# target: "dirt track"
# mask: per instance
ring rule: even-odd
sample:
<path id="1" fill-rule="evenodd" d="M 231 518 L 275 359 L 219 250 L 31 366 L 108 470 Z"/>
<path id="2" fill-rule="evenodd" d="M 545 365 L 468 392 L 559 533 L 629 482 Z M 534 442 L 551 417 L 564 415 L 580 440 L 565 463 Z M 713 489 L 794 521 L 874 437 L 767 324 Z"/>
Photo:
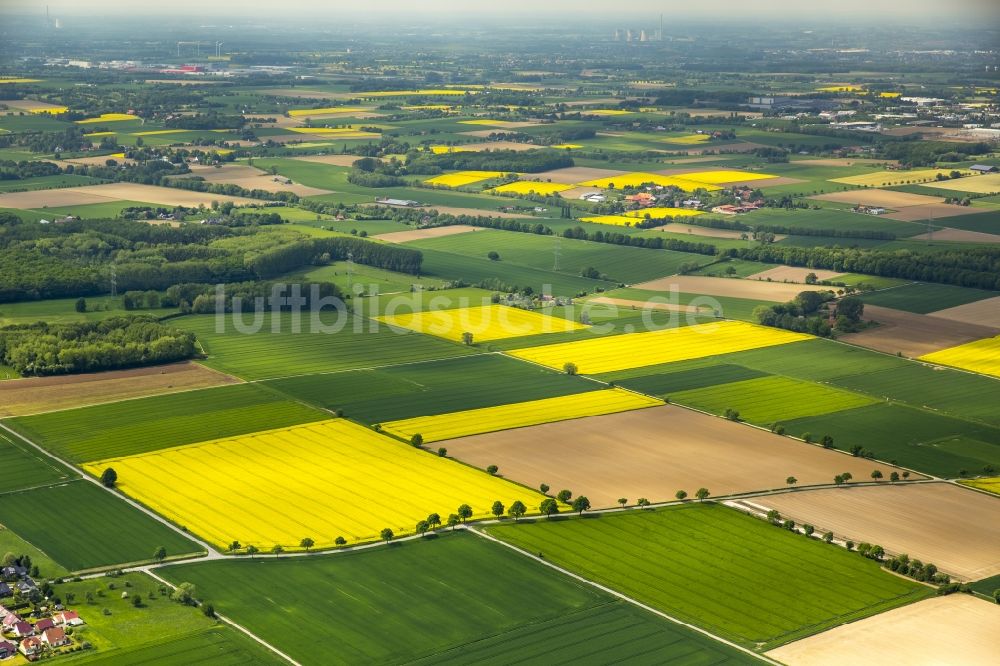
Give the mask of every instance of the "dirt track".
<path id="1" fill-rule="evenodd" d="M 728 278 L 717 278 L 698 276 L 676 275 L 633 285 L 636 288 L 658 291 L 668 291 L 674 288 L 683 293 L 733 297 L 780 302 L 785 302 L 793 299 L 800 293 L 807 290 L 816 291 L 830 289 L 820 286 Z"/>
<path id="2" fill-rule="evenodd" d="M 97 373 L 0 381 L 0 417 L 17 416 L 152 395 L 227 384 L 240 383 L 238 379 L 195 363 L 184 362 L 167 365 Z"/>
<path id="3" fill-rule="evenodd" d="M 818 531 L 833 531 L 837 537 L 860 542 L 877 543 L 893 554 L 904 553 L 925 563 L 934 563 L 940 570 L 963 580 L 978 580 L 1000 573 L 1000 499 L 952 484 L 943 482 L 934 484 L 896 485 L 824 489 L 780 494 L 752 499 L 755 504 L 776 509 L 789 519 L 814 525 Z"/>
<path id="4" fill-rule="evenodd" d="M 909 666 L 995 666 L 1000 645 L 1000 606 L 962 593 L 928 599 L 898 608 L 797 641 L 767 653 L 769 657 L 791 666 L 839 666 L 870 663 L 883 655 L 894 663 Z"/>
<path id="5" fill-rule="evenodd" d="M 839 336 L 842 341 L 892 354 L 899 352 L 908 357 L 915 358 L 942 349 L 963 344 L 967 342 L 1000 334 L 1000 328 L 907 312 L 879 306 L 865 305 L 864 319 L 877 321 L 880 325 L 860 332 Z"/>
<path id="6" fill-rule="evenodd" d="M 456 439 L 441 443 L 453 458 L 483 468 L 495 463 L 504 477 L 537 488 L 541 482 L 588 496 L 595 508 L 615 506 L 618 498 L 646 497 L 652 501 L 671 501 L 679 488 L 692 494 L 700 487 L 706 487 L 715 495 L 786 487 L 785 479 L 793 474 L 801 485 L 833 483 L 833 476 L 848 471 L 857 479 L 867 479 L 873 468 L 879 468 L 887 478 L 893 467 L 864 460 L 679 407 L 668 405 L 618 414 L 573 420 Z"/>

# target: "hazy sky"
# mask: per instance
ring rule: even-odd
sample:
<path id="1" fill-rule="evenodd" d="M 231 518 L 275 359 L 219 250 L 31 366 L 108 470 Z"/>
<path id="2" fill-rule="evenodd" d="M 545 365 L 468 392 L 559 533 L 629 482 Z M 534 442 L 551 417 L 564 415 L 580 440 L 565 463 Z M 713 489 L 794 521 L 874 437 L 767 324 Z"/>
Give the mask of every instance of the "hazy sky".
<path id="1" fill-rule="evenodd" d="M 340 0 L 168 0 L 164 2 L 141 0 L 0 0 L 0 12 L 43 13 L 46 3 L 54 15 L 101 14 L 124 16 L 131 14 L 164 14 L 193 13 L 203 16 L 227 15 L 233 18 L 268 16 L 288 21 L 299 14 L 306 20 L 309 16 L 366 15 L 374 17 L 381 13 L 394 17 L 427 15 L 443 12 L 456 18 L 466 15 L 503 15 L 558 14 L 566 18 L 595 18 L 606 15 L 623 16 L 647 12 L 677 18 L 696 18 L 717 17 L 727 22 L 739 17 L 768 16 L 821 18 L 825 16 L 856 17 L 864 23 L 876 15 L 895 14 L 901 23 L 913 23 L 924 18 L 944 16 L 959 20 L 990 20 L 1000 24 L 1000 0 L 835 0 L 831 3 L 812 0 L 714 0 L 700 4 L 689 0 L 618 0 L 612 3 L 601 0 L 367 0 L 363 3 Z"/>

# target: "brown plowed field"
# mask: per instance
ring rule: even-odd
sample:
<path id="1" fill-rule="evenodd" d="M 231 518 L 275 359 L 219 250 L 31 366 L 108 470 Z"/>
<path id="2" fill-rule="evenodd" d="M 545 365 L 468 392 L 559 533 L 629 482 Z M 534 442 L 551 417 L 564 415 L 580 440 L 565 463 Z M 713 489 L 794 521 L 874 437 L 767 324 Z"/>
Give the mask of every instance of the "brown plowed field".
<path id="1" fill-rule="evenodd" d="M 932 352 L 1000 334 L 1000 328 L 912 313 L 879 306 L 865 305 L 865 319 L 877 321 L 880 325 L 860 332 L 839 336 L 842 341 L 892 354 L 899 352 L 908 357 L 915 358 Z"/>
<path id="2" fill-rule="evenodd" d="M 839 538 L 882 545 L 891 554 L 906 554 L 925 563 L 934 563 L 942 571 L 962 580 L 976 580 L 1000 574 L 1000 499 L 953 484 L 937 483 L 868 486 L 800 491 L 755 498 L 752 503 L 777 510 L 785 517 L 815 526 L 818 532 L 831 531 Z"/>
<path id="3" fill-rule="evenodd" d="M 183 362 L 167 365 L 97 373 L 10 380 L 0 382 L 0 417 L 17 416 L 153 395 L 228 384 L 239 383 L 238 379 L 195 363 Z"/>
<path id="4" fill-rule="evenodd" d="M 929 317 L 946 319 L 953 321 L 984 325 L 1000 329 L 1000 296 L 997 297 L 989 298 L 970 303 L 929 313 Z"/>
<path id="5" fill-rule="evenodd" d="M 856 189 L 846 191 L 817 195 L 810 198 L 819 200 L 850 204 L 858 204 L 896 209 L 912 206 L 918 206 L 943 203 L 944 199 L 940 197 L 877 189 Z"/>
<path id="6" fill-rule="evenodd" d="M 810 290 L 816 291 L 832 289 L 822 286 L 740 279 L 682 275 L 676 275 L 633 285 L 637 288 L 658 291 L 669 291 L 673 287 L 683 293 L 713 295 L 782 302 L 790 301 L 803 291 Z"/>
<path id="7" fill-rule="evenodd" d="M 879 217 L 902 221 L 923 221 L 929 219 L 936 220 L 942 218 L 973 214 L 984 212 L 984 209 L 943 203 L 932 203 L 924 205 L 908 206 L 894 212 L 887 213 Z"/>
<path id="8" fill-rule="evenodd" d="M 804 283 L 806 278 L 810 273 L 815 274 L 818 280 L 830 280 L 843 274 L 835 271 L 787 266 L 782 265 L 765 271 L 748 276 L 746 279 L 758 279 L 765 280 L 769 278 L 774 281 Z"/>
<path id="9" fill-rule="evenodd" d="M 928 599 L 847 624 L 789 644 L 767 653 L 772 658 L 790 666 L 839 666 L 869 663 L 878 655 L 887 656 L 893 663 L 908 666 L 995 666 L 1000 647 L 1000 606 L 962 593 Z"/>
<path id="10" fill-rule="evenodd" d="M 874 468 L 880 469 L 886 477 L 895 468 L 804 443 L 716 417 L 669 405 L 616 414 L 579 419 L 455 439 L 440 443 L 455 458 L 481 468 L 496 464 L 504 477 L 535 488 L 544 482 L 556 489 L 568 488 L 589 498 L 594 507 L 613 507 L 619 498 L 647 498 L 654 502 L 671 500 L 680 488 L 691 494 L 700 487 L 707 487 L 715 496 L 784 487 L 787 476 L 794 475 L 801 485 L 830 484 L 838 473 L 850 472 L 855 479 L 867 479 Z"/>
<path id="11" fill-rule="evenodd" d="M 483 230 L 479 228 L 467 225 L 451 225 L 446 226 L 391 232 L 374 236 L 373 237 L 386 242 L 395 243 L 403 243 L 413 241 L 465 233 L 469 233 Z"/>

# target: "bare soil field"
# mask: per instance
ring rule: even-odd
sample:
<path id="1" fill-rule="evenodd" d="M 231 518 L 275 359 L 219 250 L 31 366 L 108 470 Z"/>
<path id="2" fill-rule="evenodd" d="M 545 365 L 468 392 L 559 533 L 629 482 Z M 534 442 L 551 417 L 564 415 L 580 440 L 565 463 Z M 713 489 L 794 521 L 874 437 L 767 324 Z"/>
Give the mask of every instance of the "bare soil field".
<path id="1" fill-rule="evenodd" d="M 785 478 L 794 474 L 801 485 L 830 484 L 835 475 L 848 471 L 857 479 L 867 478 L 874 467 L 881 469 L 887 478 L 893 468 L 671 405 L 623 413 L 559 422 L 450 440 L 441 443 L 454 458 L 481 468 L 495 463 L 504 477 L 536 488 L 543 482 L 556 489 L 567 488 L 587 496 L 595 507 L 614 507 L 619 497 L 647 498 L 654 502 L 672 500 L 676 491 L 684 488 L 690 495 L 700 487 L 707 487 L 714 496 L 785 487 Z"/>
<path id="2" fill-rule="evenodd" d="M 951 321 L 971 323 L 1000 328 L 1000 296 L 999 296 L 929 313 L 930 317 L 947 319 Z"/>
<path id="3" fill-rule="evenodd" d="M 386 242 L 395 243 L 403 243 L 413 241 L 426 239 L 480 231 L 484 229 L 467 225 L 452 225 L 422 229 L 417 229 L 406 231 L 391 232 L 374 236 L 373 237 Z"/>
<path id="4" fill-rule="evenodd" d="M 508 141 L 493 141 L 489 142 L 466 144 L 462 144 L 454 148 L 463 152 L 479 152 L 491 150 L 495 151 L 500 150 L 522 151 L 535 150 L 541 148 L 541 146 L 531 144 Z"/>
<path id="5" fill-rule="evenodd" d="M 672 303 L 646 302 L 644 301 L 606 297 L 601 297 L 589 298 L 586 302 L 635 309 L 646 309 L 692 313 L 712 313 L 711 309 L 704 306 L 699 306 L 683 305 Z"/>
<path id="6" fill-rule="evenodd" d="M 984 212 L 983 209 L 942 203 L 908 206 L 894 212 L 888 213 L 880 217 L 903 221 L 922 221 L 928 219 L 936 219 Z M 909 195 L 913 197 L 922 195 Z"/>
<path id="7" fill-rule="evenodd" d="M 809 198 L 826 201 L 851 204 L 858 204 L 896 209 L 911 206 L 917 206 L 943 203 L 944 198 L 878 189 L 859 189 L 818 195 Z"/>
<path id="8" fill-rule="evenodd" d="M 941 570 L 961 580 L 976 580 L 1000 574 L 1000 499 L 946 482 L 921 484 L 890 484 L 849 488 L 835 488 L 783 493 L 752 499 L 754 504 L 778 510 L 784 517 L 814 525 L 818 532 L 831 531 L 840 538 L 879 544 L 892 554 L 904 553 L 925 563 L 934 563 Z"/>
<path id="9" fill-rule="evenodd" d="M 807 181 L 801 179 L 786 177 L 774 177 L 776 178 L 739 181 L 733 181 L 723 184 L 730 187 L 735 186 L 748 186 L 748 187 L 765 189 L 769 187 L 774 187 L 786 185 L 793 185 L 802 183 Z"/>
<path id="10" fill-rule="evenodd" d="M 910 240 L 929 240 L 984 243 L 1000 243 L 1000 235 L 950 228 L 945 228 L 933 232 L 929 234 L 925 233 L 910 237 Z"/>
<path id="11" fill-rule="evenodd" d="M 328 190 L 307 186 L 297 183 L 287 184 L 283 182 L 283 178 L 274 176 L 262 170 L 246 165 L 224 165 L 220 168 L 210 167 L 192 167 L 193 175 L 200 176 L 210 183 L 231 184 L 247 189 L 258 189 L 270 192 L 288 191 L 301 196 L 309 196 L 329 194 Z"/>
<path id="12" fill-rule="evenodd" d="M 902 311 L 874 305 L 865 305 L 864 319 L 877 321 L 880 326 L 838 337 L 841 341 L 893 354 L 899 352 L 908 357 L 915 358 L 932 352 L 1000 334 L 1000 328 Z"/>
<path id="13" fill-rule="evenodd" d="M 145 396 L 238 383 L 238 379 L 190 361 L 160 366 L 74 375 L 19 379 L 0 382 L 0 417 L 19 416 Z"/>
<path id="14" fill-rule="evenodd" d="M 838 627 L 767 652 L 768 656 L 790 666 L 838 666 L 868 663 L 877 655 L 891 655 L 892 662 L 909 666 L 988 666 L 996 664 L 1000 631 L 1000 606 L 963 594 L 927 599 Z"/>
<path id="15" fill-rule="evenodd" d="M 557 183 L 572 184 L 584 182 L 622 175 L 627 172 L 616 170 L 587 167 L 568 167 L 539 173 L 531 175 L 532 177 L 544 181 L 551 181 Z"/>
<path id="16" fill-rule="evenodd" d="M 830 280 L 843 274 L 831 270 L 815 269 L 787 266 L 777 266 L 777 267 L 748 276 L 746 279 L 758 279 L 765 280 L 769 278 L 774 281 L 787 282 L 804 283 L 806 278 L 810 274 L 815 274 L 818 280 Z"/>
<path id="17" fill-rule="evenodd" d="M 706 237 L 733 239 L 740 239 L 743 232 L 737 231 L 677 223 L 672 223 L 659 227 L 652 228 L 653 230 L 667 232 L 688 234 Z M 781 234 L 775 234 L 776 241 L 786 238 L 786 236 Z"/>
<path id="18" fill-rule="evenodd" d="M 779 282 L 770 282 L 762 280 L 753 280 L 682 275 L 676 275 L 633 285 L 637 288 L 658 291 L 669 291 L 673 288 L 682 293 L 713 295 L 782 302 L 790 301 L 803 291 L 810 290 L 815 291 L 826 290 L 831 288 L 817 285 L 791 284 Z"/>
<path id="19" fill-rule="evenodd" d="M 212 201 L 230 201 L 237 205 L 260 204 L 259 200 L 164 187 L 131 183 L 111 183 L 99 185 L 0 194 L 0 207 L 27 209 L 106 203 L 122 200 L 144 202 L 166 206 L 180 206 L 196 207 L 200 204 L 210 205 Z"/>
<path id="20" fill-rule="evenodd" d="M 585 186 L 580 186 L 570 189 L 562 191 L 556 194 L 562 198 L 567 199 L 578 199 L 586 195 L 602 192 L 600 188 Z"/>
<path id="21" fill-rule="evenodd" d="M 792 164 L 800 164 L 806 166 L 848 167 L 858 165 L 870 165 L 874 166 L 897 165 L 898 162 L 891 160 L 884 160 L 865 158 L 822 158 L 818 159 L 796 160 Z"/>
<path id="22" fill-rule="evenodd" d="M 106 155 L 97 156 L 73 158 L 65 160 L 66 163 L 76 165 L 88 165 L 105 166 L 108 159 L 113 159 L 120 164 L 136 164 L 135 160 L 117 157 L 118 158 L 111 158 Z"/>
<path id="23" fill-rule="evenodd" d="M 335 155 L 327 155 L 305 156 L 291 158 L 296 160 L 345 167 L 351 167 L 355 161 L 362 158 L 357 155 L 349 155 L 337 154 Z"/>

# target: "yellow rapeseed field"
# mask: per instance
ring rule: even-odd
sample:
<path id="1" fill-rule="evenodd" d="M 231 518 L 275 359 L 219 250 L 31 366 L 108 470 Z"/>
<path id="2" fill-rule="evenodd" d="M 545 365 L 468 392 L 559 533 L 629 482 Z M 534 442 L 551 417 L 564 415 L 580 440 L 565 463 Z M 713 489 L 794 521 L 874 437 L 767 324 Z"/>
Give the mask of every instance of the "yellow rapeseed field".
<path id="1" fill-rule="evenodd" d="M 503 305 L 493 304 L 484 306 L 415 312 L 381 316 L 378 320 L 390 325 L 461 342 L 463 332 L 472 332 L 474 341 L 487 341 L 547 333 L 564 332 L 585 329 L 585 325 L 570 320 Z"/>
<path id="2" fill-rule="evenodd" d="M 583 145 L 579 144 L 565 143 L 567 144 L 558 144 L 549 146 L 550 148 L 559 149 L 571 150 L 576 149 L 580 149 L 584 147 Z"/>
<path id="3" fill-rule="evenodd" d="M 92 137 L 114 136 L 117 133 L 110 131 L 100 131 L 96 132 L 85 133 L 84 136 L 89 138 Z"/>
<path id="4" fill-rule="evenodd" d="M 595 110 L 589 109 L 587 110 L 581 110 L 580 113 L 584 115 L 605 116 L 614 116 L 630 114 L 636 112 L 622 109 L 597 109 Z"/>
<path id="5" fill-rule="evenodd" d="M 923 182 L 934 181 L 937 175 L 941 173 L 947 175 L 953 170 L 949 169 L 921 169 L 917 170 L 882 171 L 831 179 L 832 182 L 871 187 L 881 187 L 906 184 L 908 182 Z M 956 169 L 963 175 L 971 175 L 974 173 L 964 169 Z"/>
<path id="6" fill-rule="evenodd" d="M 592 416 L 615 413 L 661 405 L 663 401 L 617 388 L 497 406 L 402 420 L 382 424 L 382 429 L 386 432 L 408 440 L 415 434 L 420 434 L 425 442 L 434 442 L 477 434 Z"/>
<path id="7" fill-rule="evenodd" d="M 565 363 L 574 363 L 580 373 L 595 374 L 698 358 L 807 340 L 810 336 L 778 329 L 733 321 L 715 322 L 655 331 L 603 337 L 522 349 L 509 352 L 513 356 L 552 368 L 562 369 Z"/>
<path id="8" fill-rule="evenodd" d="M 56 107 L 33 108 L 29 109 L 29 112 L 35 114 L 50 114 L 55 115 L 67 112 L 69 108 L 65 106 L 54 106 Z"/>
<path id="9" fill-rule="evenodd" d="M 772 179 L 778 177 L 770 174 L 755 172 L 736 170 L 710 170 L 684 174 L 681 177 L 703 183 L 718 184 L 747 181 L 768 179 Z"/>
<path id="10" fill-rule="evenodd" d="M 338 107 L 330 107 L 307 109 L 289 109 L 287 114 L 291 117 L 298 117 L 318 115 L 326 115 L 351 113 L 367 111 L 368 109 L 364 107 L 355 107 L 342 106 Z"/>
<path id="11" fill-rule="evenodd" d="M 89 124 L 103 122 L 118 122 L 122 121 L 139 120 L 138 116 L 132 114 L 118 113 L 107 113 L 94 118 L 90 118 L 78 121 L 75 122 L 78 124 Z"/>
<path id="12" fill-rule="evenodd" d="M 458 121 L 462 124 L 474 125 L 491 126 L 506 128 L 519 126 L 521 123 L 514 122 L 510 121 L 490 119 L 475 119 L 469 120 Z"/>
<path id="13" fill-rule="evenodd" d="M 472 91 L 465 89 L 416 89 L 414 90 L 374 91 L 351 93 L 351 97 L 387 97 L 420 96 L 461 96 Z"/>
<path id="14" fill-rule="evenodd" d="M 471 170 L 439 175 L 424 181 L 427 184 L 450 187 L 459 187 L 494 178 L 497 178 L 504 175 L 503 172 L 491 171 L 479 171 Z"/>
<path id="15" fill-rule="evenodd" d="M 633 226 L 639 222 L 636 218 L 623 215 L 603 215 L 601 216 L 593 216 L 578 218 L 578 221 L 587 223 L 602 224 L 616 226 Z"/>
<path id="16" fill-rule="evenodd" d="M 444 154 L 456 152 L 468 152 L 468 148 L 465 148 L 461 146 L 434 145 L 429 147 L 433 154 Z"/>
<path id="17" fill-rule="evenodd" d="M 693 134 L 689 135 L 676 137 L 668 137 L 662 140 L 667 143 L 683 145 L 691 145 L 705 142 L 710 140 L 710 135 L 706 134 Z"/>
<path id="18" fill-rule="evenodd" d="M 959 483 L 975 488 L 983 490 L 1000 495 L 1000 477 L 992 477 L 988 478 L 985 478 L 959 481 Z"/>
<path id="19" fill-rule="evenodd" d="M 834 84 L 818 88 L 817 91 L 822 92 L 857 92 L 863 90 L 863 86 L 852 84 Z"/>
<path id="20" fill-rule="evenodd" d="M 969 192 L 983 194 L 996 192 L 1000 192 L 1000 173 L 995 174 L 989 174 L 939 181 L 933 181 L 924 185 L 929 188 L 949 190 L 963 192 Z"/>
<path id="21" fill-rule="evenodd" d="M 630 217 L 644 218 L 648 215 L 651 219 L 655 219 L 667 217 L 690 217 L 703 214 L 703 211 L 682 208 L 662 207 L 649 207 L 647 208 L 625 212 L 624 215 Z"/>
<path id="22" fill-rule="evenodd" d="M 1000 336 L 973 341 L 962 345 L 941 350 L 919 357 L 921 360 L 971 371 L 1000 377 Z"/>
<path id="23" fill-rule="evenodd" d="M 406 105 L 399 107 L 404 110 L 436 110 L 449 111 L 455 108 L 451 105 L 437 104 L 426 104 L 424 105 Z"/>
<path id="24" fill-rule="evenodd" d="M 699 189 L 704 189 L 709 191 L 722 189 L 715 185 L 690 179 L 687 174 L 680 177 L 641 172 L 635 172 L 597 179 L 584 182 L 578 184 L 582 186 L 598 187 L 607 190 L 612 184 L 615 188 L 636 187 L 645 183 L 652 183 L 663 186 L 674 186 L 684 191 L 690 192 Z"/>
<path id="25" fill-rule="evenodd" d="M 507 506 L 519 499 L 534 513 L 543 497 L 537 493 L 453 461 L 414 448 L 346 420 L 336 419 L 86 464 L 86 472 L 97 475 L 110 466 L 117 470 L 120 490 L 221 548 L 235 540 L 266 550 L 277 544 L 289 550 L 297 549 L 302 538 L 313 539 L 317 548 L 330 547 L 339 535 L 351 543 L 378 539 L 380 531 L 388 526 L 397 536 L 413 532 L 415 524 L 435 511 L 445 519 L 463 503 L 473 508 L 474 518 L 488 517 L 493 502 L 499 500 Z"/>
<path id="26" fill-rule="evenodd" d="M 301 127 L 289 128 L 292 132 L 315 135 L 340 139 L 354 139 L 377 138 L 381 135 L 376 133 L 360 131 L 350 128 Z"/>
<path id="27" fill-rule="evenodd" d="M 32 83 L 39 82 L 41 81 L 37 79 L 28 78 L 6 77 L 0 77 L 0 84 Z"/>
<path id="28" fill-rule="evenodd" d="M 536 194 L 546 196 L 570 189 L 572 189 L 576 186 L 569 184 L 546 182 L 522 181 L 516 181 L 492 189 L 491 192 L 500 193 L 509 193 L 526 194 L 533 192 Z"/>

